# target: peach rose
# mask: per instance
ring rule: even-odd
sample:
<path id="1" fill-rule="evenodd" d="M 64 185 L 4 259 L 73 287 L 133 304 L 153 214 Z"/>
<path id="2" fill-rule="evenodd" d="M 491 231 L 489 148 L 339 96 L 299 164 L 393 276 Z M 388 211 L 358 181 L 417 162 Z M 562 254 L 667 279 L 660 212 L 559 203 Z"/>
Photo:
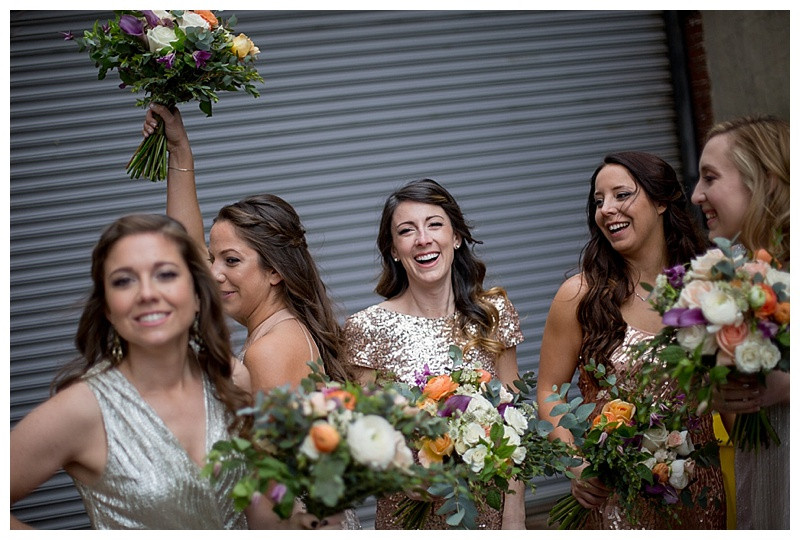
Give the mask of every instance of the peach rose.
<path id="1" fill-rule="evenodd" d="M 454 448 L 454 444 L 449 435 L 446 434 L 434 440 L 427 439 L 423 442 L 418 455 L 420 463 L 427 468 L 432 464 L 437 463 L 442 463 L 444 457 L 450 455 Z"/>
<path id="2" fill-rule="evenodd" d="M 762 261 L 755 261 L 746 263 L 742 266 L 743 270 L 747 272 L 751 277 L 751 278 L 758 274 L 762 276 L 766 276 L 770 266 L 766 263 Z"/>
<path id="3" fill-rule="evenodd" d="M 654 478 L 658 483 L 665 484 L 669 481 L 670 475 L 670 467 L 665 463 L 657 463 L 653 466 L 652 471 Z"/>
<path id="4" fill-rule="evenodd" d="M 477 369 L 476 371 L 479 375 L 479 383 L 485 383 L 489 382 L 492 378 L 492 376 L 488 371 L 481 369 Z"/>
<path id="5" fill-rule="evenodd" d="M 773 317 L 778 324 L 788 324 L 790 321 L 790 302 L 779 302 L 776 306 L 775 312 L 773 313 Z"/>
<path id="6" fill-rule="evenodd" d="M 217 27 L 219 23 L 216 17 L 212 11 L 206 10 L 193 10 L 194 13 L 198 15 L 206 21 L 212 29 Z"/>
<path id="7" fill-rule="evenodd" d="M 427 383 L 422 394 L 436 401 L 437 401 L 451 394 L 457 389 L 459 385 L 451 379 L 449 375 L 440 375 L 430 379 Z"/>
<path id="8" fill-rule="evenodd" d="M 615 420 L 621 420 L 626 423 L 630 423 L 636 411 L 636 407 L 632 404 L 619 399 L 615 399 L 605 404 L 603 408 L 603 412 L 609 412 L 614 415 Z"/>
<path id="9" fill-rule="evenodd" d="M 255 45 L 250 38 L 243 33 L 241 33 L 233 39 L 231 49 L 240 59 L 244 59 L 249 54 L 255 55 L 260 53 L 260 50 Z"/>
<path id="10" fill-rule="evenodd" d="M 680 294 L 676 307 L 693 308 L 697 308 L 701 306 L 702 298 L 711 291 L 713 290 L 714 286 L 712 282 L 708 281 L 689 281 L 684 287 Z"/>
<path id="11" fill-rule="evenodd" d="M 349 410 L 355 410 L 356 398 L 352 393 L 340 389 L 336 389 L 325 393 L 327 399 L 333 399 L 338 401 L 344 407 Z"/>
<path id="12" fill-rule="evenodd" d="M 314 445 L 317 450 L 322 453 L 329 453 L 335 450 L 340 441 L 340 436 L 337 430 L 330 424 L 324 422 L 315 424 L 310 429 L 309 434 Z"/>
<path id="13" fill-rule="evenodd" d="M 753 256 L 754 259 L 758 261 L 762 261 L 768 264 L 772 264 L 773 258 L 769 252 L 762 248 L 756 250 Z"/>
<path id="14" fill-rule="evenodd" d="M 749 326 L 745 323 L 729 325 L 722 326 L 720 330 L 715 333 L 716 341 L 722 351 L 732 356 L 735 354 L 736 347 L 743 342 L 749 334 Z"/>
<path id="15" fill-rule="evenodd" d="M 711 279 L 711 271 L 714 266 L 721 261 L 727 258 L 721 250 L 717 248 L 708 251 L 704 254 L 691 261 L 690 269 L 687 273 L 687 277 L 691 279 L 699 278 L 700 279 Z"/>

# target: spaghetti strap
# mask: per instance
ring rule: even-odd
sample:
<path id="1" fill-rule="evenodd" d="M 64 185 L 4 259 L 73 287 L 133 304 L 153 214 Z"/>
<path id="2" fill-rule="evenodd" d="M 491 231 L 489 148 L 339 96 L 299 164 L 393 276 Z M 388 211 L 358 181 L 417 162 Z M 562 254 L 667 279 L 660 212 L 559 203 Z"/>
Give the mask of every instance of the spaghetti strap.
<path id="1" fill-rule="evenodd" d="M 309 347 L 309 356 L 310 354 L 309 362 L 313 362 L 317 359 L 314 353 L 314 347 L 309 336 L 309 332 L 301 322 L 296 318 L 294 318 L 297 322 L 306 340 Z"/>

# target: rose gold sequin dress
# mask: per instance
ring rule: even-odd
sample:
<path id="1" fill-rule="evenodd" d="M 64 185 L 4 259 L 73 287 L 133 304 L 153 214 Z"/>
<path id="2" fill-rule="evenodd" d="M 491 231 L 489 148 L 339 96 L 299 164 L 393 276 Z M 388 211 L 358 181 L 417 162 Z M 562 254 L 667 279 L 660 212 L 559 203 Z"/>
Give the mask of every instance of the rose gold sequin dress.
<path id="1" fill-rule="evenodd" d="M 678 509 L 679 523 L 669 518 L 656 506 L 643 504 L 637 529 L 726 529 L 726 505 L 722 474 L 720 467 L 696 467 L 696 481 L 689 487 L 695 501 L 702 490 L 706 489 L 707 504 L 704 508 L 697 504 L 692 507 L 683 506 Z M 623 390 L 626 386 L 626 376 L 637 369 L 636 364 L 631 365 L 626 352 L 629 347 L 642 340 L 652 338 L 653 334 L 628 326 L 623 343 L 612 355 L 606 366 L 609 374 L 616 374 L 618 387 Z M 612 495 L 603 507 L 591 513 L 586 528 L 591 529 L 630 529 L 634 528 L 626 518 L 621 508 L 616 505 Z M 595 378 L 581 367 L 579 371 L 579 388 L 585 401 L 602 404 L 610 399 L 608 391 L 600 388 Z M 713 429 L 713 419 L 710 413 L 702 416 L 698 432 L 693 433 L 693 441 L 698 447 L 716 438 Z"/>
<path id="2" fill-rule="evenodd" d="M 455 314 L 439 318 L 429 318 L 406 315 L 377 306 L 372 306 L 349 317 L 344 328 L 349 361 L 355 365 L 393 374 L 396 380 L 414 385 L 416 376 L 426 369 L 432 374 L 443 373 L 453 365 L 448 354 L 450 345 L 465 346 L 467 339 L 457 333 Z M 507 347 L 515 346 L 523 341 L 518 314 L 513 305 L 502 296 L 498 295 L 490 298 L 500 314 L 496 338 Z M 377 500 L 375 529 L 397 529 L 402 528 L 394 523 L 394 513 L 405 498 L 401 493 Z M 464 361 L 479 365 L 495 376 L 494 356 L 486 350 L 473 348 L 465 353 Z M 502 522 L 502 512 L 488 508 L 479 510 L 477 524 L 480 529 L 500 529 Z M 448 529 L 445 518 L 435 514 L 436 505 L 426 520 L 426 529 Z"/>

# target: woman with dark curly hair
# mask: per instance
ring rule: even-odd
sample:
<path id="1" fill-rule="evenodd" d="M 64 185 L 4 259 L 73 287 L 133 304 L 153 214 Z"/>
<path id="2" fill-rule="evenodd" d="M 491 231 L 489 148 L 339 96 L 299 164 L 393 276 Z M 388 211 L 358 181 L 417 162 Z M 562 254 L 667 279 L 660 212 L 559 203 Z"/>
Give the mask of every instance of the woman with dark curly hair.
<path id="1" fill-rule="evenodd" d="M 523 340 L 518 315 L 503 289 L 498 286 L 484 291 L 485 264 L 472 252 L 472 245 L 477 244 L 457 202 L 448 191 L 434 180 L 423 179 L 408 183 L 389 196 L 385 203 L 379 227 L 377 243 L 381 255 L 382 271 L 376 291 L 387 300 L 350 316 L 345 325 L 347 357 L 359 373 L 363 382 L 375 381 L 378 374 L 390 374 L 402 382 L 413 383 L 419 373 L 441 374 L 453 365 L 448 353 L 450 345 L 458 345 L 464 352 L 464 360 L 488 371 L 508 387 L 517 379 L 516 345 Z M 478 522 L 479 528 L 523 529 L 525 520 L 524 491 L 520 482 L 511 487 L 517 492 L 506 496 L 502 513 L 488 508 L 480 512 Z M 405 496 L 400 494 L 377 501 L 376 529 L 398 528 L 391 516 Z M 448 528 L 442 516 L 435 514 L 435 508 L 427 518 L 426 529 Z"/>
<path id="2" fill-rule="evenodd" d="M 586 209 L 590 239 L 583 249 L 580 261 L 580 273 L 567 279 L 556 293 L 546 322 L 541 346 L 537 393 L 540 416 L 557 426 L 558 419 L 549 413 L 558 402 L 547 401 L 554 387 L 571 381 L 577 368 L 579 372 L 579 387 L 585 401 L 601 404 L 611 398 L 583 368 L 590 359 L 604 365 L 608 373 L 615 374 L 619 385 L 625 385 L 625 375 L 637 367 L 630 364 L 626 352 L 631 345 L 655 335 L 663 327 L 660 315 L 648 304 L 642 283 L 652 284 L 663 269 L 686 262 L 706 249 L 707 241 L 691 216 L 689 202 L 673 168 L 657 156 L 641 152 L 621 152 L 607 155 L 592 177 Z M 638 526 L 645 528 L 725 528 L 724 493 L 720 468 L 700 468 L 692 491 L 708 490 L 709 503 L 706 507 L 681 508 L 680 523 L 669 522 L 662 513 L 645 511 L 644 518 Z M 586 525 L 590 528 L 613 529 L 632 527 L 616 506 L 613 494 L 597 479 L 579 480 L 583 465 L 575 470 L 577 478 L 572 480 L 572 493 L 584 507 L 595 509 Z M 712 416 L 703 416 L 700 437 L 695 441 L 700 444 L 714 439 Z M 571 443 L 570 432 L 557 427 L 552 435 Z"/>

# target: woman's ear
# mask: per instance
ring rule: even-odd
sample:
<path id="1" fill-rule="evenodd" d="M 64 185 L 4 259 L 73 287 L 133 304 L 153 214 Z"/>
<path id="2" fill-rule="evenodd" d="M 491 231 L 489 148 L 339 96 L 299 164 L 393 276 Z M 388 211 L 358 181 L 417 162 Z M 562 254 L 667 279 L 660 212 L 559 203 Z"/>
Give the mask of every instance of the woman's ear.
<path id="1" fill-rule="evenodd" d="M 272 286 L 276 286 L 277 285 L 283 281 L 283 277 L 275 270 L 270 268 L 269 273 L 269 282 Z"/>

